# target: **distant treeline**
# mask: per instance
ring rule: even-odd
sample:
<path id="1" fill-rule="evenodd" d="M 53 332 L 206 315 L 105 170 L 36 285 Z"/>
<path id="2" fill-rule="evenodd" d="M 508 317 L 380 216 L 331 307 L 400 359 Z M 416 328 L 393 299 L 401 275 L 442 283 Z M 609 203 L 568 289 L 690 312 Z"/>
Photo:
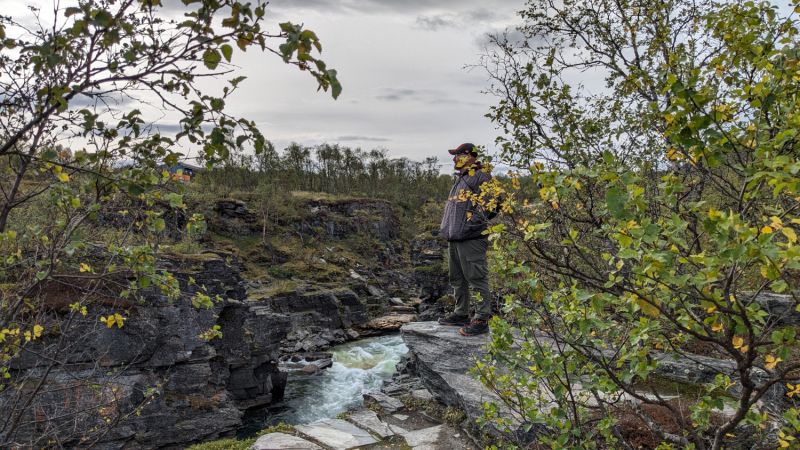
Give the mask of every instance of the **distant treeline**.
<path id="1" fill-rule="evenodd" d="M 325 144 L 309 147 L 293 142 L 281 152 L 277 151 L 272 143 L 268 142 L 261 154 L 255 155 L 236 148 L 225 161 L 209 171 L 202 171 L 196 175 L 194 183 L 209 194 L 227 197 L 238 191 L 251 192 L 261 185 L 271 185 L 275 191 L 307 191 L 346 196 L 360 196 L 385 199 L 404 207 L 419 207 L 430 200 L 443 201 L 448 193 L 453 177 L 440 174 L 441 165 L 436 157 L 428 157 L 421 161 L 414 161 L 407 158 L 389 158 L 387 149 L 381 148 L 366 151 L 333 144 Z"/>

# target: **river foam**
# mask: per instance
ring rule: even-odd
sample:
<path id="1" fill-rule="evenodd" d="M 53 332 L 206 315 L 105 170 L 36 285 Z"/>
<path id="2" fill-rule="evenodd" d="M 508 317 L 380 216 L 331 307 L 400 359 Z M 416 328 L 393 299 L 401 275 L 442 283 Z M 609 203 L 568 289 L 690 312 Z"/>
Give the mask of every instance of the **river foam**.
<path id="1" fill-rule="evenodd" d="M 304 361 L 287 364 L 281 368 L 289 372 L 284 400 L 268 407 L 248 412 L 244 419 L 245 427 L 244 434 L 249 434 L 281 422 L 288 424 L 303 424 L 326 418 L 332 418 L 351 407 L 363 403 L 362 393 L 380 390 L 383 380 L 389 379 L 395 370 L 395 366 L 408 350 L 399 335 L 394 335 L 366 339 L 337 346 L 332 349 L 333 356 L 333 365 L 318 375 L 304 375 L 299 371 L 308 363 Z"/>

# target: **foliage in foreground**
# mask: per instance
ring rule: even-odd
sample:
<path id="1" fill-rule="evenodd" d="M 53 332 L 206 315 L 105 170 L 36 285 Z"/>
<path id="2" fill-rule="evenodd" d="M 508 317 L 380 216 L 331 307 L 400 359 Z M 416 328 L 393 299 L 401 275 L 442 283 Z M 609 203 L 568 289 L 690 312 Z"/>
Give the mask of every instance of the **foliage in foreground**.
<path id="1" fill-rule="evenodd" d="M 504 402 L 487 406 L 486 418 L 521 446 L 536 442 L 554 448 L 633 448 L 641 444 L 630 434 L 623 434 L 623 422 L 636 421 L 661 448 L 798 447 L 798 412 L 792 404 L 800 376 L 795 329 L 768 315 L 755 299 L 764 292 L 788 294 L 793 310 L 797 305 L 797 271 L 800 267 L 798 127 L 800 123 L 798 22 L 782 16 L 770 3 L 657 2 L 532 1 L 523 13 L 525 44 L 498 39 L 496 50 L 484 59 L 501 102 L 488 115 L 509 133 L 503 144 L 502 162 L 517 168 L 504 223 L 491 229 L 498 269 L 504 280 L 505 317 L 494 320 L 489 357 L 475 372 Z M 671 401 L 655 382 L 667 359 L 690 358 L 700 350 L 718 361 L 717 373 L 696 396 Z M 591 93 L 564 80 L 578 68 L 606 72 L 607 90 Z M 537 185 L 536 199 L 520 189 L 520 178 Z"/>
<path id="2" fill-rule="evenodd" d="M 71 7 L 55 6 L 51 13 L 34 9 L 33 18 L 0 16 L 0 89 L 4 94 L 0 112 L 0 252 L 0 404 L 0 446 L 40 447 L 46 444 L 95 446 L 114 427 L 137 414 L 139 406 L 126 407 L 119 381 L 124 372 L 76 356 L 86 351 L 86 344 L 103 328 L 121 328 L 143 289 L 154 289 L 171 299 L 186 296 L 173 275 L 155 267 L 167 224 L 165 211 L 184 209 L 182 186 L 173 183 L 161 164 L 174 165 L 180 157 L 178 143 L 199 149 L 207 166 L 227 158 L 231 149 L 248 143 L 260 154 L 266 141 L 253 121 L 232 116 L 225 108 L 226 98 L 244 85 L 231 64 L 236 52 L 259 49 L 273 53 L 314 77 L 320 86 L 337 97 L 342 90 L 335 73 L 313 55 L 322 48 L 316 34 L 288 21 L 271 33 L 261 27 L 265 5 L 225 0 L 188 1 L 179 7 L 163 8 L 160 1 L 81 0 Z M 201 92 L 199 81 L 205 77 L 229 77 L 218 92 Z M 176 135 L 164 135 L 152 126 L 155 119 L 175 119 Z M 191 233 L 204 230 L 202 214 L 187 217 L 181 225 Z M 198 287 L 191 303 L 198 307 L 211 307 L 214 301 Z M 85 361 L 89 370 L 70 372 L 70 361 Z M 56 383 L 51 378 L 61 369 L 72 375 Z M 203 337 L 214 338 L 218 330 L 199 330 Z M 147 402 L 151 387 L 136 387 L 146 392 L 142 404 Z M 276 39 L 282 43 L 275 50 L 267 45 Z"/>

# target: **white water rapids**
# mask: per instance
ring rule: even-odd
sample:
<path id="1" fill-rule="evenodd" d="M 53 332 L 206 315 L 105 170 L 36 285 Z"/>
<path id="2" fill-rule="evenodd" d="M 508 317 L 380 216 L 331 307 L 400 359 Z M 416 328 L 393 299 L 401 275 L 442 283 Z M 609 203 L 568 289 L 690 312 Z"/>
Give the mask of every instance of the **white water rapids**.
<path id="1" fill-rule="evenodd" d="M 300 371 L 308 362 L 288 363 L 282 368 L 289 371 L 284 399 L 274 405 L 246 413 L 243 433 L 248 434 L 282 422 L 288 424 L 303 424 L 326 418 L 332 418 L 349 408 L 362 403 L 362 394 L 371 391 L 378 391 L 381 387 L 382 381 L 391 377 L 399 360 L 408 350 L 399 335 L 365 339 L 333 347 L 333 365 L 318 375 L 304 375 Z"/>

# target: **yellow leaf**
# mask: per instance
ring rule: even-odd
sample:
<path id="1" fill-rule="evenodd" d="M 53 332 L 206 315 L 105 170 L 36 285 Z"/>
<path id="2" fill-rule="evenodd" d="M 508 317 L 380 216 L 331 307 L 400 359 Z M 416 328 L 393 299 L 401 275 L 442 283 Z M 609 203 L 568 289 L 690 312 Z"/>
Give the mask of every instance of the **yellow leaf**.
<path id="1" fill-rule="evenodd" d="M 740 337 L 733 337 L 732 342 L 734 345 L 734 347 L 738 349 L 742 347 L 744 340 Z"/>
<path id="2" fill-rule="evenodd" d="M 716 310 L 717 307 L 715 306 L 713 306 L 707 309 L 707 313 L 711 314 L 712 313 Z"/>
<path id="3" fill-rule="evenodd" d="M 782 220 L 779 217 L 775 216 L 771 216 L 770 219 L 773 224 L 782 224 Z"/>
<path id="4" fill-rule="evenodd" d="M 749 347 L 750 346 L 744 346 L 739 350 L 743 353 L 746 353 L 748 351 Z"/>
<path id="5" fill-rule="evenodd" d="M 581 188 L 581 184 L 579 182 L 575 182 L 575 184 L 574 184 L 576 188 L 576 189 L 580 190 Z"/>
<path id="6" fill-rule="evenodd" d="M 60 178 L 60 181 L 65 182 L 69 181 L 69 177 L 68 174 L 64 173 L 62 173 L 59 178 Z"/>
<path id="7" fill-rule="evenodd" d="M 558 203 L 554 202 L 552 202 L 552 205 L 553 209 L 557 210 L 559 207 Z"/>
<path id="8" fill-rule="evenodd" d="M 765 367 L 766 367 L 767 370 L 771 370 L 776 366 L 778 362 L 782 361 L 782 359 L 780 358 L 775 358 L 771 355 L 767 355 L 765 359 L 767 363 Z"/>
<path id="9" fill-rule="evenodd" d="M 797 241 L 797 237 L 795 231 L 790 228 L 786 227 L 781 229 L 781 231 L 792 243 L 796 243 Z"/>
<path id="10" fill-rule="evenodd" d="M 761 231 L 762 234 L 768 234 L 773 233 L 773 229 L 772 228 L 768 226 L 764 226 Z"/>
<path id="11" fill-rule="evenodd" d="M 654 305 L 638 297 L 638 296 L 634 295 L 634 300 L 638 305 L 641 309 L 643 313 L 653 317 L 657 317 L 660 315 L 660 311 L 657 306 L 661 305 L 659 301 L 656 305 Z"/>
<path id="12" fill-rule="evenodd" d="M 711 327 L 712 331 L 718 331 L 722 329 L 723 328 L 723 324 L 719 323 L 716 323 Z"/>

